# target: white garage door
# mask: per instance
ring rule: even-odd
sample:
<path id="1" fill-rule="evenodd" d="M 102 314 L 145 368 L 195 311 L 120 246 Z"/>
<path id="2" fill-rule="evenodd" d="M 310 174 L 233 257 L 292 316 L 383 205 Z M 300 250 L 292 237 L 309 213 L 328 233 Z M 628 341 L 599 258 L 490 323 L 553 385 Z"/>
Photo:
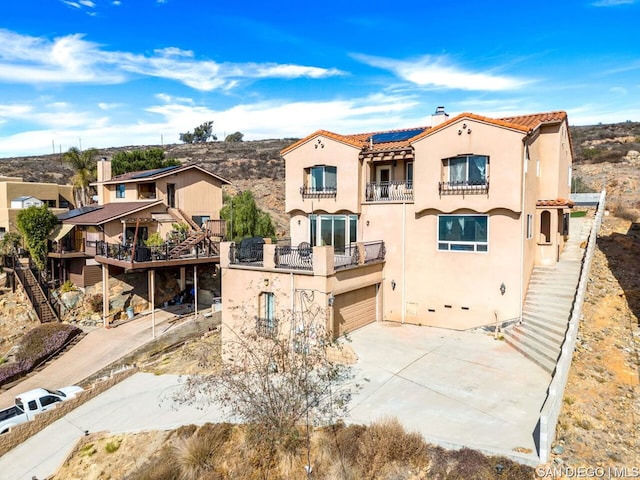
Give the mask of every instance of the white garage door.
<path id="1" fill-rule="evenodd" d="M 373 322 L 376 320 L 376 285 L 370 286 L 335 296 L 334 309 L 334 331 L 339 336 Z"/>

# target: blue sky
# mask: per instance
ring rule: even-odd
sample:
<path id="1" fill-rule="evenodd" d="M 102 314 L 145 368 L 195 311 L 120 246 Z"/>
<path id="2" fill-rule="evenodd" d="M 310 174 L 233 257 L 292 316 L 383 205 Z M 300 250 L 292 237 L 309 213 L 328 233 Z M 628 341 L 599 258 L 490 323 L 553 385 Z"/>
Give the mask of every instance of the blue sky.
<path id="1" fill-rule="evenodd" d="M 321 2 L 282 1 L 154 0 L 48 0 L 17 2 L 4 0 L 0 6 L 0 157 L 43 154 L 79 148 L 179 143 L 179 134 L 212 119 L 218 139 L 238 130 L 247 140 L 304 136 L 320 128 L 343 134 L 426 125 L 436 106 L 444 105 L 450 115 L 466 111 L 494 117 L 555 110 L 567 110 L 571 125 L 640 121 L 640 41 L 637 36 L 640 13 L 640 0 L 571 0 L 534 2 L 459 0 L 384 1 L 328 0 Z"/>

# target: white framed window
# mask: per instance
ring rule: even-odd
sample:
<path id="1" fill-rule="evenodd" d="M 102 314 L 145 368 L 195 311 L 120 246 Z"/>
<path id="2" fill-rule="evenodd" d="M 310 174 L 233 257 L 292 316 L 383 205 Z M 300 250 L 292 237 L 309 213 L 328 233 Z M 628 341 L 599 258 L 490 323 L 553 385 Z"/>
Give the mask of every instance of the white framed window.
<path id="1" fill-rule="evenodd" d="M 472 252 L 488 252 L 488 215 L 438 215 L 438 250 L 447 251 Z"/>
<path id="2" fill-rule="evenodd" d="M 482 155 L 462 155 L 442 160 L 443 164 L 446 169 L 445 179 L 450 185 L 454 186 L 458 185 L 462 186 L 467 185 L 487 185 L 488 173 L 489 157 Z"/>
<path id="3" fill-rule="evenodd" d="M 312 246 L 322 246 L 333 245 L 335 253 L 344 253 L 347 246 L 357 241 L 357 235 L 358 219 L 357 215 L 309 215 L 310 231 L 309 238 Z"/>
<path id="4" fill-rule="evenodd" d="M 526 221 L 526 239 L 531 239 L 533 236 L 533 215 L 531 214 L 527 214 Z"/>
<path id="5" fill-rule="evenodd" d="M 337 166 L 317 165 L 306 169 L 305 168 L 306 178 L 306 185 L 308 193 L 335 193 L 337 190 Z"/>

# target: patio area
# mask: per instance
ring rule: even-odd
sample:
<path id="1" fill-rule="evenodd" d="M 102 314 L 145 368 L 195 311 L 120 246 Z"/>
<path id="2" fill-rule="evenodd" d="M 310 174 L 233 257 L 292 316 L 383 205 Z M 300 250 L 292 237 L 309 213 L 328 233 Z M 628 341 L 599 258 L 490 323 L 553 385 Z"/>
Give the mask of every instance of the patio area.
<path id="1" fill-rule="evenodd" d="M 367 424 L 380 418 L 394 416 L 409 430 L 421 433 L 427 441 L 448 448 L 470 447 L 492 455 L 504 455 L 519 462 L 531 465 L 538 465 L 538 454 L 533 435 L 550 380 L 550 375 L 502 341 L 494 339 L 492 335 L 474 332 L 465 332 L 387 322 L 377 322 L 353 332 L 347 345 L 359 358 L 354 366 L 355 376 L 354 382 L 362 386 L 354 393 L 348 422 Z"/>

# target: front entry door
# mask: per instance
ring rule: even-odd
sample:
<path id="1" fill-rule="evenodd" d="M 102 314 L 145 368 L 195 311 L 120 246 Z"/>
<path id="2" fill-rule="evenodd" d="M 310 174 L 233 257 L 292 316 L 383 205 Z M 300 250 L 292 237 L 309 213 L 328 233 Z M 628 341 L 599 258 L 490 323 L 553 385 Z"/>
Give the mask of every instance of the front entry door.
<path id="1" fill-rule="evenodd" d="M 380 198 L 388 198 L 389 194 L 390 170 L 390 166 L 377 166 L 376 169 L 376 179 L 378 194 Z"/>

